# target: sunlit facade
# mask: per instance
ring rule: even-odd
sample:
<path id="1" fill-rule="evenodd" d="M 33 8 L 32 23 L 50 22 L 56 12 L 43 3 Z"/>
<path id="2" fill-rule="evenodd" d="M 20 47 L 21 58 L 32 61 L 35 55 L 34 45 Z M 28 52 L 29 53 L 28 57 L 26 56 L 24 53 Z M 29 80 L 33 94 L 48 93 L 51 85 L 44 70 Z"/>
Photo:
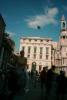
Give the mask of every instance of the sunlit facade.
<path id="1" fill-rule="evenodd" d="M 55 54 L 55 66 L 62 70 L 63 70 L 67 71 L 67 34 L 66 21 L 64 16 L 63 14 L 61 21 L 61 30 L 60 31 L 59 40 L 57 44 L 58 44 L 57 47 L 57 48 L 58 49 L 54 50 Z"/>
<path id="2" fill-rule="evenodd" d="M 36 64 L 36 70 L 39 70 L 37 71 L 42 70 L 42 68 L 47 66 L 49 70 L 49 68 L 51 68 L 52 63 L 51 59 L 52 51 L 51 52 L 52 48 L 52 43 L 55 43 L 51 40 L 53 39 L 47 38 L 33 37 L 24 37 L 20 39 L 20 52 L 23 48 L 24 49 L 25 55 L 26 58 L 27 56 L 29 69 L 31 72 L 32 64 L 34 61 Z"/>
<path id="3" fill-rule="evenodd" d="M 61 27 L 59 37 L 59 41 L 55 42 L 51 40 L 53 39 L 49 38 L 45 38 L 35 37 L 24 37 L 20 39 L 20 48 L 19 50 L 20 52 L 23 48 L 25 52 L 25 57 L 27 57 L 28 61 L 29 69 L 30 71 L 32 67 L 32 63 L 35 62 L 36 64 L 36 70 L 38 70 L 38 71 L 42 69 L 42 68 L 47 66 L 49 70 L 49 67 L 50 69 L 52 65 L 55 65 L 58 70 L 62 70 L 61 69 L 66 71 L 67 69 L 67 32 L 66 25 L 66 21 L 64 16 L 62 16 L 61 23 Z"/>

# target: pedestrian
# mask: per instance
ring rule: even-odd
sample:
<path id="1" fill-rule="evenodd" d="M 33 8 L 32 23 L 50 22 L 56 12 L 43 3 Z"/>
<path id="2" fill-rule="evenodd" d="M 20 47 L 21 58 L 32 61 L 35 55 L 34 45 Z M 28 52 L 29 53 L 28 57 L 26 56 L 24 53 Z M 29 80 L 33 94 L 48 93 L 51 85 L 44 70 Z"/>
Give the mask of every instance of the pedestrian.
<path id="1" fill-rule="evenodd" d="M 20 56 L 18 58 L 18 67 L 22 67 L 22 68 L 26 69 L 27 65 L 27 59 L 28 58 L 24 57 L 24 50 L 21 50 L 20 52 Z"/>
<path id="2" fill-rule="evenodd" d="M 53 65 L 47 72 L 47 73 L 46 86 L 46 98 L 47 100 L 52 89 L 54 78 L 55 80 L 55 66 Z"/>
<path id="3" fill-rule="evenodd" d="M 33 82 L 34 88 L 36 88 L 37 82 L 37 70 L 34 70 L 33 73 Z"/>
<path id="4" fill-rule="evenodd" d="M 20 86 L 20 93 L 24 94 L 27 80 L 26 70 L 27 64 L 27 59 L 28 58 L 24 57 L 24 50 L 21 50 L 20 52 L 20 56 L 18 58 L 18 72 L 17 70 L 19 77 L 19 81 L 18 82 Z"/>
<path id="5" fill-rule="evenodd" d="M 65 97 L 67 85 L 67 78 L 65 76 L 65 72 L 61 70 L 60 72 L 60 76 L 59 74 L 56 81 L 57 83 L 57 100 L 61 100 L 59 99 L 64 100 L 65 100 Z"/>
<path id="6" fill-rule="evenodd" d="M 31 70 L 31 81 L 33 78 L 33 74 L 34 74 L 33 70 Z"/>
<path id="7" fill-rule="evenodd" d="M 28 70 L 28 65 L 25 70 L 26 74 L 26 82 L 25 91 L 28 92 L 29 90 L 29 78 L 30 78 Z"/>
<path id="8" fill-rule="evenodd" d="M 42 90 L 46 84 L 46 74 L 47 76 L 46 68 L 44 66 L 43 69 L 40 74 L 41 87 Z"/>

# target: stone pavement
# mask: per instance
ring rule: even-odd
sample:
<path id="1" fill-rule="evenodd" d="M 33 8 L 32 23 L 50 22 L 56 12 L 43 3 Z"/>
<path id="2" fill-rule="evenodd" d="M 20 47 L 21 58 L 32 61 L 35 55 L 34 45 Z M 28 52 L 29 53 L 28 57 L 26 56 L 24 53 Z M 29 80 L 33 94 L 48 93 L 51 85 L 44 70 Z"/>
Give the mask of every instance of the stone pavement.
<path id="1" fill-rule="evenodd" d="M 13 99 L 16 100 L 37 100 L 38 99 L 39 100 L 40 96 L 41 93 L 39 92 L 41 92 L 40 89 L 39 85 L 38 83 L 36 87 L 35 88 L 32 83 L 32 86 L 30 83 L 30 88 L 29 92 L 28 92 L 23 95 L 21 94 L 22 95 L 18 95 Z"/>
<path id="2" fill-rule="evenodd" d="M 36 87 L 33 86 L 33 84 L 30 84 L 30 91 L 26 93 L 23 95 L 19 95 L 15 96 L 14 100 L 46 100 L 45 97 L 45 89 L 43 90 L 41 90 L 40 86 L 40 82 L 39 84 L 38 82 Z M 50 94 L 50 96 L 48 96 L 48 100 L 56 100 L 56 92 L 55 94 L 56 90 L 56 87 L 54 82 L 54 86 Z M 66 99 L 64 100 L 67 100 L 67 96 Z"/>

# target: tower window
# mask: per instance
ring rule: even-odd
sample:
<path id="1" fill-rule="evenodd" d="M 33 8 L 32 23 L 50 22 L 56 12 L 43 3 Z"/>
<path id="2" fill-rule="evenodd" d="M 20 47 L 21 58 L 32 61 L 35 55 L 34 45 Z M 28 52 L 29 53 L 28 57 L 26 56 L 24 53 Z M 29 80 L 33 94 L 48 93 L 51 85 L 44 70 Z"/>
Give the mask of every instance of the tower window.
<path id="1" fill-rule="evenodd" d="M 65 27 L 65 23 L 63 21 L 63 29 Z"/>
<path id="2" fill-rule="evenodd" d="M 65 39 L 65 36 L 63 36 L 63 39 Z"/>

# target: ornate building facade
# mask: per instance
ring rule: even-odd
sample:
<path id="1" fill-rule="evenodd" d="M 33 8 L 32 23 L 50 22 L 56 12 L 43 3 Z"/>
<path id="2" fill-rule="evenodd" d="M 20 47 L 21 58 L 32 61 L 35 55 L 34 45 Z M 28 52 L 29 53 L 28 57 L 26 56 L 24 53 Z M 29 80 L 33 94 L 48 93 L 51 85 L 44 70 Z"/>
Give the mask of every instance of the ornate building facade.
<path id="1" fill-rule="evenodd" d="M 52 44 L 54 44 L 54 46 L 58 44 L 57 43 L 52 41 L 52 39 L 48 38 L 33 37 L 24 37 L 20 39 L 20 52 L 23 48 L 24 49 L 25 55 L 26 58 L 27 56 L 29 69 L 31 72 L 32 66 L 32 64 L 35 64 L 36 66 L 36 70 L 40 71 L 40 69 L 41 71 L 43 67 L 46 67 L 51 68 L 52 63 L 51 59 L 52 55 L 52 50 L 51 52 L 52 48 Z"/>
<path id="2" fill-rule="evenodd" d="M 67 34 L 66 21 L 64 16 L 63 14 L 61 21 L 61 28 L 59 37 L 59 41 L 58 41 L 56 50 L 54 50 L 55 54 L 55 66 L 59 68 L 60 69 L 67 71 Z"/>
<path id="3" fill-rule="evenodd" d="M 51 41 L 53 40 L 51 38 L 47 38 L 33 37 L 24 37 L 20 39 L 20 47 L 19 51 L 22 51 L 20 50 L 24 49 L 25 55 L 26 58 L 27 56 L 29 68 L 30 71 L 32 68 L 32 63 L 35 63 L 36 65 L 36 70 L 40 71 L 38 70 L 41 70 L 44 66 L 46 67 L 47 65 L 48 69 L 51 68 L 52 65 L 55 65 L 56 67 L 56 69 L 61 70 L 61 69 L 66 71 L 67 63 L 67 36 L 66 21 L 64 15 L 63 15 L 61 19 L 61 27 L 60 31 L 59 40 L 58 42 Z"/>

